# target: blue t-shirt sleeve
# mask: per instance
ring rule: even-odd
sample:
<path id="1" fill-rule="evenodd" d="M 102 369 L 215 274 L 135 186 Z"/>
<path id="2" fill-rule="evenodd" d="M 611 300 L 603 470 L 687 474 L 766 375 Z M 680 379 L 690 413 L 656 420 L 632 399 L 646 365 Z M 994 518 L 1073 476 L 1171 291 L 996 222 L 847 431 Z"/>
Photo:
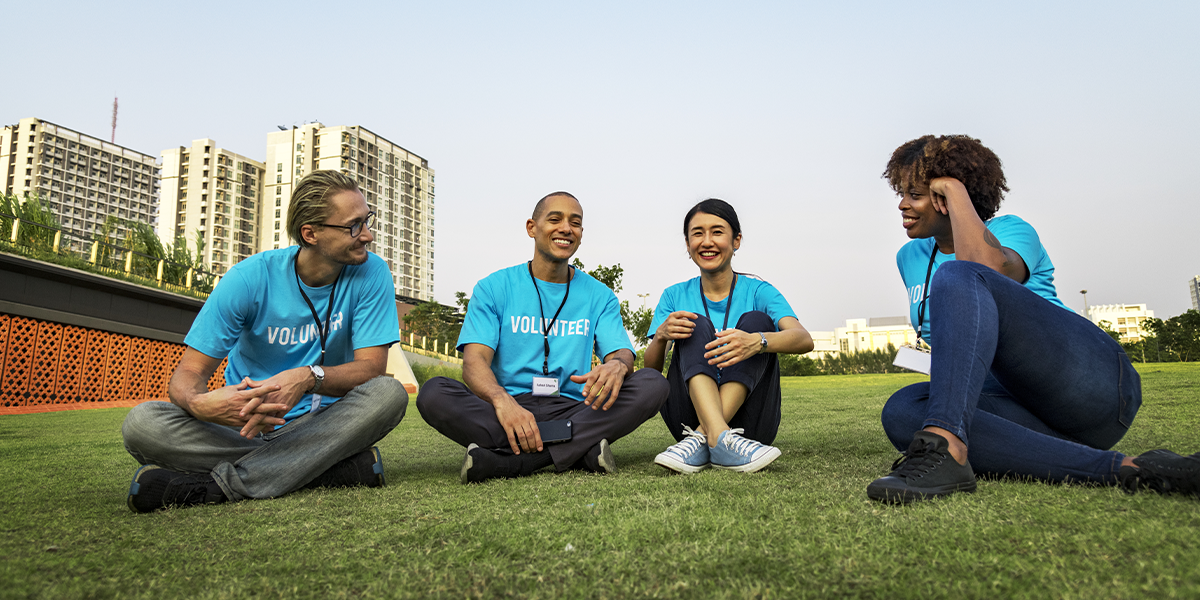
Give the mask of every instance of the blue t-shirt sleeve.
<path id="1" fill-rule="evenodd" d="M 1034 228 L 1022 219 L 1013 215 L 1006 215 L 989 220 L 988 228 L 996 237 L 1003 247 L 1009 248 L 1016 252 L 1025 263 L 1027 270 L 1032 273 L 1037 264 L 1042 252 L 1042 247 L 1039 236 Z"/>
<path id="2" fill-rule="evenodd" d="M 221 280 L 205 302 L 185 338 L 186 345 L 210 357 L 220 359 L 225 358 L 237 343 L 242 332 L 253 317 L 254 305 L 254 295 L 251 288 L 243 274 L 243 269 L 234 269 L 227 273 Z"/>
<path id="3" fill-rule="evenodd" d="M 674 294 L 672 293 L 673 287 L 664 290 L 654 311 L 651 323 L 647 331 L 646 337 L 652 339 L 658 329 L 672 313 L 676 311 Z"/>
<path id="4" fill-rule="evenodd" d="M 377 346 L 390 346 L 399 340 L 399 324 L 395 304 L 395 288 L 384 262 L 380 259 L 375 258 L 368 262 L 362 273 L 362 278 L 355 291 L 358 295 L 356 308 L 353 313 L 352 342 L 353 350 Z"/>
<path id="5" fill-rule="evenodd" d="M 499 309 L 496 305 L 490 289 L 491 277 L 483 279 L 474 287 L 468 308 L 457 344 L 457 350 L 462 351 L 467 344 L 475 343 L 482 344 L 496 350 L 498 347 L 501 323 Z"/>
<path id="6" fill-rule="evenodd" d="M 632 346 L 620 315 L 620 306 L 615 294 L 605 288 L 607 293 L 603 299 L 603 305 L 597 318 L 595 334 L 595 354 L 603 359 L 609 354 L 623 348 L 633 350 Z"/>
<path id="7" fill-rule="evenodd" d="M 787 317 L 797 318 L 795 312 L 781 293 L 771 284 L 764 282 L 756 293 L 757 298 L 755 304 L 756 308 L 763 311 L 771 318 L 773 323 L 778 327 L 781 319 Z"/>

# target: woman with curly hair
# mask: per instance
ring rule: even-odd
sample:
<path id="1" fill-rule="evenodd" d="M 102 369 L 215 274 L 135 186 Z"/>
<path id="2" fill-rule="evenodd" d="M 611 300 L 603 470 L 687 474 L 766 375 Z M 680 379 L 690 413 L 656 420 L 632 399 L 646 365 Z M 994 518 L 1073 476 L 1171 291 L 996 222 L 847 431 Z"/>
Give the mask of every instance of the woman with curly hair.
<path id="1" fill-rule="evenodd" d="M 930 381 L 910 385 L 893 394 L 882 411 L 883 426 L 892 444 L 904 453 L 889 475 L 870 483 L 867 496 L 880 501 L 902 503 L 976 490 L 975 473 L 1024 476 L 1049 481 L 1075 481 L 1124 485 L 1130 492 L 1144 486 L 1163 493 L 1200 494 L 1200 458 L 1156 450 L 1134 458 L 1108 450 L 1124 436 L 1141 406 L 1140 379 L 1120 345 L 1098 327 L 1065 307 L 1055 293 L 1053 265 L 1034 228 L 1015 215 L 994 216 L 1008 188 L 998 157 L 974 138 L 955 136 L 924 136 L 896 148 L 883 175 L 900 197 L 899 210 L 910 241 L 897 253 L 897 264 L 908 291 L 911 318 L 919 337 L 932 348 Z"/>
<path id="2" fill-rule="evenodd" d="M 780 456 L 780 450 L 769 445 L 775 438 L 781 418 L 780 374 L 775 353 L 804 353 L 813 349 L 812 337 L 798 321 L 792 308 L 776 288 L 755 276 L 734 272 L 731 261 L 742 240 L 741 224 L 733 207 L 719 199 L 707 199 L 695 205 L 684 217 L 683 231 L 689 257 L 700 268 L 699 276 L 667 288 L 661 296 L 649 329 L 650 342 L 645 352 L 645 366 L 662 371 L 669 346 L 675 346 L 667 376 L 671 390 L 661 413 L 677 443 L 655 457 L 655 463 L 675 472 L 694 473 L 709 467 L 745 472 L 759 471 Z"/>

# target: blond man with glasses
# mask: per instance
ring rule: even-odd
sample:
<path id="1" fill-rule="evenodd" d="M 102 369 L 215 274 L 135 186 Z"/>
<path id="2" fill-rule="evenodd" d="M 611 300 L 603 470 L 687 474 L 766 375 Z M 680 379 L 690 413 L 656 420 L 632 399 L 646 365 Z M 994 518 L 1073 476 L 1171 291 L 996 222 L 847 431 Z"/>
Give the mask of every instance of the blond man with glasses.
<path id="1" fill-rule="evenodd" d="M 409 397 L 399 382 L 384 375 L 388 348 L 399 339 L 393 282 L 385 262 L 366 248 L 373 240 L 374 217 L 354 179 L 335 171 L 314 171 L 298 183 L 288 213 L 287 232 L 299 245 L 259 253 L 232 267 L 205 303 L 184 342 L 188 345 L 169 384 L 170 403 L 152 402 L 134 407 L 122 429 L 127 450 L 141 463 L 129 490 L 128 506 L 139 513 L 161 508 L 280 496 L 304 487 L 382 486 L 384 482 L 381 455 L 373 446 L 403 419 Z M 226 386 L 210 392 L 206 381 L 227 355 Z"/>

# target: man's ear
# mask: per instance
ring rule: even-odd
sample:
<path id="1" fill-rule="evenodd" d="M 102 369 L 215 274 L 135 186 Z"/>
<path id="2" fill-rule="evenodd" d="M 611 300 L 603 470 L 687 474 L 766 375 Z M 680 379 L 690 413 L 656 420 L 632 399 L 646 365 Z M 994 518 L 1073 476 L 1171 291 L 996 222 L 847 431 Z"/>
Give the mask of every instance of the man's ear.
<path id="1" fill-rule="evenodd" d="M 317 241 L 315 235 L 315 228 L 310 224 L 306 224 L 301 227 L 299 232 L 302 240 L 309 245 L 316 245 Z"/>
<path id="2" fill-rule="evenodd" d="M 534 219 L 531 218 L 527 220 L 526 229 L 527 227 L 527 233 L 530 238 L 535 238 L 535 231 L 536 223 Z"/>

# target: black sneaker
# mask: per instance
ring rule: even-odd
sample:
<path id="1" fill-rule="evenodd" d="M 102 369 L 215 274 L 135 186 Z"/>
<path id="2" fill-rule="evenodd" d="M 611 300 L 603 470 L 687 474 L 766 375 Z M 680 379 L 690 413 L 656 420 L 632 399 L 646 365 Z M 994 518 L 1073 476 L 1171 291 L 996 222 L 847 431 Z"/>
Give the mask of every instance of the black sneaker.
<path id="1" fill-rule="evenodd" d="M 599 443 L 591 448 L 582 460 L 585 469 L 595 473 L 608 474 L 612 474 L 616 472 L 616 464 L 611 451 L 610 445 L 607 439 L 602 439 Z"/>
<path id="2" fill-rule="evenodd" d="M 172 471 L 153 465 L 143 465 L 135 474 L 130 487 L 127 503 L 131 510 L 143 513 L 150 512 L 169 506 L 178 506 L 182 507 L 226 502 L 227 498 L 212 476 L 207 474 L 189 474 Z"/>
<path id="3" fill-rule="evenodd" d="M 950 455 L 948 441 L 936 433 L 921 431 L 915 434 L 907 452 L 893 464 L 891 474 L 873 481 L 867 488 L 868 496 L 872 499 L 890 503 L 906 504 L 915 501 L 945 496 L 957 492 L 974 492 L 976 488 L 975 476 L 969 462 L 962 466 Z"/>
<path id="4" fill-rule="evenodd" d="M 385 486 L 385 481 L 381 456 L 377 447 L 372 447 L 335 464 L 301 489 L 352 487 L 360 485 L 373 488 Z"/>
<path id="5" fill-rule="evenodd" d="M 472 443 L 467 447 L 463 464 L 460 473 L 460 481 L 464 484 L 485 481 L 489 479 L 500 477 L 516 477 L 516 472 L 511 468 L 512 461 L 506 456 L 502 456 L 492 451 L 479 447 L 478 444 Z"/>
<path id="6" fill-rule="evenodd" d="M 485 481 L 494 478 L 515 478 L 529 475 L 541 469 L 553 465 L 553 459 L 548 451 L 525 453 L 514 455 L 490 450 L 479 447 L 478 444 L 472 443 L 467 447 L 463 465 L 460 472 L 460 481 L 465 484 Z"/>
<path id="7" fill-rule="evenodd" d="M 1147 452 L 1133 459 L 1138 468 L 1124 466 L 1119 471 L 1120 484 L 1128 493 L 1135 493 L 1138 489 L 1146 488 L 1163 495 L 1179 493 L 1200 498 L 1200 452 L 1186 457 L 1167 450 L 1160 449 Z"/>

